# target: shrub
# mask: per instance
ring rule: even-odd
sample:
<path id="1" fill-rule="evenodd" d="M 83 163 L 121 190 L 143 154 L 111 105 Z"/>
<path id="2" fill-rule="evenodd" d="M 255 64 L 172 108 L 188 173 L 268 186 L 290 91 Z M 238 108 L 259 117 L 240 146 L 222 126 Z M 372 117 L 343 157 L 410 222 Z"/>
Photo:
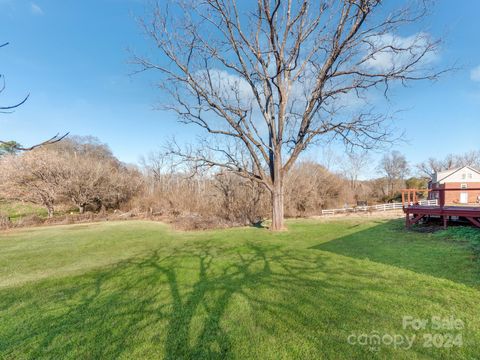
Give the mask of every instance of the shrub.
<path id="1" fill-rule="evenodd" d="M 1 214 L 0 215 L 0 229 L 6 229 L 11 227 L 12 225 L 12 223 L 9 217 L 5 215 Z"/>
<path id="2" fill-rule="evenodd" d="M 18 219 L 19 220 L 15 222 L 15 226 L 18 227 L 23 227 L 36 226 L 44 224 L 45 220 L 39 216 L 38 215 L 32 214 L 33 215 L 28 215 Z"/>

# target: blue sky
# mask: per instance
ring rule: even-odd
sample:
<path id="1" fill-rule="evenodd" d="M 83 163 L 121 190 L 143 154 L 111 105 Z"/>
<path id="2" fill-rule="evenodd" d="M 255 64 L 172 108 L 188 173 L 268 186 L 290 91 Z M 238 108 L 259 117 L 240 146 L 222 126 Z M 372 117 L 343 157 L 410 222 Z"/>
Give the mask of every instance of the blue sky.
<path id="1" fill-rule="evenodd" d="M 154 79 L 148 75 L 128 76 L 134 69 L 128 62 L 127 47 L 144 52 L 148 45 L 133 17 L 144 14 L 146 4 L 139 0 L 37 0 L 33 2 L 21 0 L 0 0 L 0 42 L 10 41 L 10 45 L 0 51 L 0 70 L 6 75 L 7 91 L 2 94 L 1 103 L 13 102 L 28 93 L 32 94 L 29 101 L 13 114 L 0 116 L 0 138 L 17 140 L 26 146 L 58 132 L 96 136 L 110 145 L 115 155 L 125 162 L 137 162 L 140 156 L 159 148 L 165 139 L 174 135 L 182 141 L 193 140 L 194 134 L 191 128 L 177 123 L 173 114 L 153 110 L 153 106 L 163 97 L 153 86 Z M 406 110 L 396 115 L 396 126 L 405 130 L 405 141 L 395 146 L 412 164 L 430 157 L 442 157 L 449 153 L 459 153 L 480 148 L 480 66 L 480 46 L 478 46 L 480 1 L 458 1 L 438 0 L 424 28 L 411 28 L 412 33 L 423 30 L 445 40 L 436 62 L 439 67 L 457 64 L 461 69 L 444 76 L 436 83 L 414 83 L 409 88 L 395 89 L 389 108 Z M 309 157 L 319 157 L 320 149 L 310 150 Z M 373 154 L 374 160 L 380 155 Z"/>

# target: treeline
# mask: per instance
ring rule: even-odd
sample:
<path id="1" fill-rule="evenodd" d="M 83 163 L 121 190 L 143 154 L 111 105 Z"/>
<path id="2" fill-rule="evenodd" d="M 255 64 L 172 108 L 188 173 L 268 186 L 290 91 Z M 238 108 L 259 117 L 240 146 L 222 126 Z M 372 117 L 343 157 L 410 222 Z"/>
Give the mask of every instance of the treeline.
<path id="1" fill-rule="evenodd" d="M 33 203 L 44 207 L 49 217 L 59 214 L 109 214 L 113 212 L 135 216 L 169 218 L 183 228 L 194 228 L 253 224 L 261 222 L 270 215 L 269 194 L 258 183 L 227 172 L 200 171 L 195 164 L 177 163 L 170 156 L 160 153 L 154 153 L 143 159 L 140 166 L 130 166 L 118 161 L 107 145 L 92 137 L 71 137 L 58 143 L 22 153 L 6 148 L 0 151 L 0 199 Z M 479 153 L 475 152 L 457 156 L 452 155 L 443 160 L 430 159 L 412 167 L 401 153 L 392 152 L 385 155 L 371 173 L 378 175 L 372 180 L 359 180 L 360 176 L 371 163 L 367 154 L 347 154 L 344 159 L 338 160 L 341 165 L 334 172 L 313 161 L 299 162 L 285 178 L 285 213 L 287 217 L 301 217 L 321 214 L 322 209 L 356 205 L 367 203 L 371 204 L 398 200 L 401 188 L 426 188 L 431 172 L 468 164 L 478 167 Z"/>
<path id="2" fill-rule="evenodd" d="M 181 169 L 176 168 L 168 156 L 158 153 L 150 155 L 148 159 L 143 161 L 144 177 L 144 188 L 141 196 L 137 197 L 133 207 L 139 208 L 152 214 L 173 217 L 179 217 L 186 216 L 193 221 L 195 217 L 199 219 L 215 219 L 232 224 L 255 224 L 266 218 L 270 212 L 270 194 L 256 182 L 242 178 L 229 172 L 197 173 L 194 163 L 190 166 L 183 164 Z M 303 162 L 294 167 L 285 180 L 286 189 L 285 194 L 285 212 L 287 217 L 297 217 L 318 214 L 319 209 L 335 206 L 344 200 L 344 181 L 341 177 L 328 171 L 322 166 L 313 162 Z"/>
<path id="3" fill-rule="evenodd" d="M 87 210 L 95 212 L 118 208 L 140 192 L 142 181 L 142 177 L 138 169 L 127 167 L 114 157 L 108 146 L 91 137 L 72 137 L 61 142 L 20 154 L 10 150 L 0 158 L 0 194 L 4 199 L 28 202 L 43 206 L 48 211 L 48 217 L 52 217 L 57 207 L 69 207 L 76 208 L 80 214 Z"/>
<path id="4" fill-rule="evenodd" d="M 432 157 L 424 161 L 417 164 L 412 164 L 408 163 L 404 155 L 396 151 L 383 155 L 376 169 L 379 177 L 368 182 L 375 191 L 371 194 L 371 198 L 385 202 L 400 201 L 401 197 L 401 190 L 407 188 L 424 189 L 428 187 L 428 183 L 434 173 L 441 171 L 458 168 L 465 166 L 471 166 L 480 170 L 480 151 L 472 151 L 461 154 L 450 154 L 442 159 Z"/>

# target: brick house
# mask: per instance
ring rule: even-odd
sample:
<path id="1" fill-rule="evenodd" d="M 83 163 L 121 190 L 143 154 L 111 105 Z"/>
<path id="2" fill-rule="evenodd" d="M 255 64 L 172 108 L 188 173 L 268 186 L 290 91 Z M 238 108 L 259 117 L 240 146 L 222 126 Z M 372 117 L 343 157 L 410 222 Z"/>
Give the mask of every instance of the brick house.
<path id="1" fill-rule="evenodd" d="M 433 175 L 432 179 L 429 183 L 429 189 L 442 188 L 448 189 L 449 188 L 464 189 L 464 191 L 445 191 L 445 204 L 480 204 L 480 191 L 468 190 L 470 188 L 480 188 L 480 171 L 470 166 L 463 166 L 465 167 L 438 172 Z M 439 192 L 431 192 L 429 196 L 430 199 L 439 199 Z"/>

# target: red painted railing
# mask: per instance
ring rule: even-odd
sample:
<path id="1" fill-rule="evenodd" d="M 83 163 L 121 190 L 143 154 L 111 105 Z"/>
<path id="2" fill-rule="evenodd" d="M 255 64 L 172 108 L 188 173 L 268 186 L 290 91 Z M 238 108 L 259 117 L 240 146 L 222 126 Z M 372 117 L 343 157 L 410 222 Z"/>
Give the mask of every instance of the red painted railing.
<path id="1" fill-rule="evenodd" d="M 446 198 L 445 194 L 450 191 L 455 192 L 463 192 L 480 191 L 480 188 L 435 188 L 431 189 L 406 189 L 402 190 L 402 204 L 403 208 L 414 205 L 418 205 L 419 194 L 427 194 L 427 198 L 429 193 L 439 193 L 438 199 L 440 208 L 444 207 L 446 202 Z"/>

